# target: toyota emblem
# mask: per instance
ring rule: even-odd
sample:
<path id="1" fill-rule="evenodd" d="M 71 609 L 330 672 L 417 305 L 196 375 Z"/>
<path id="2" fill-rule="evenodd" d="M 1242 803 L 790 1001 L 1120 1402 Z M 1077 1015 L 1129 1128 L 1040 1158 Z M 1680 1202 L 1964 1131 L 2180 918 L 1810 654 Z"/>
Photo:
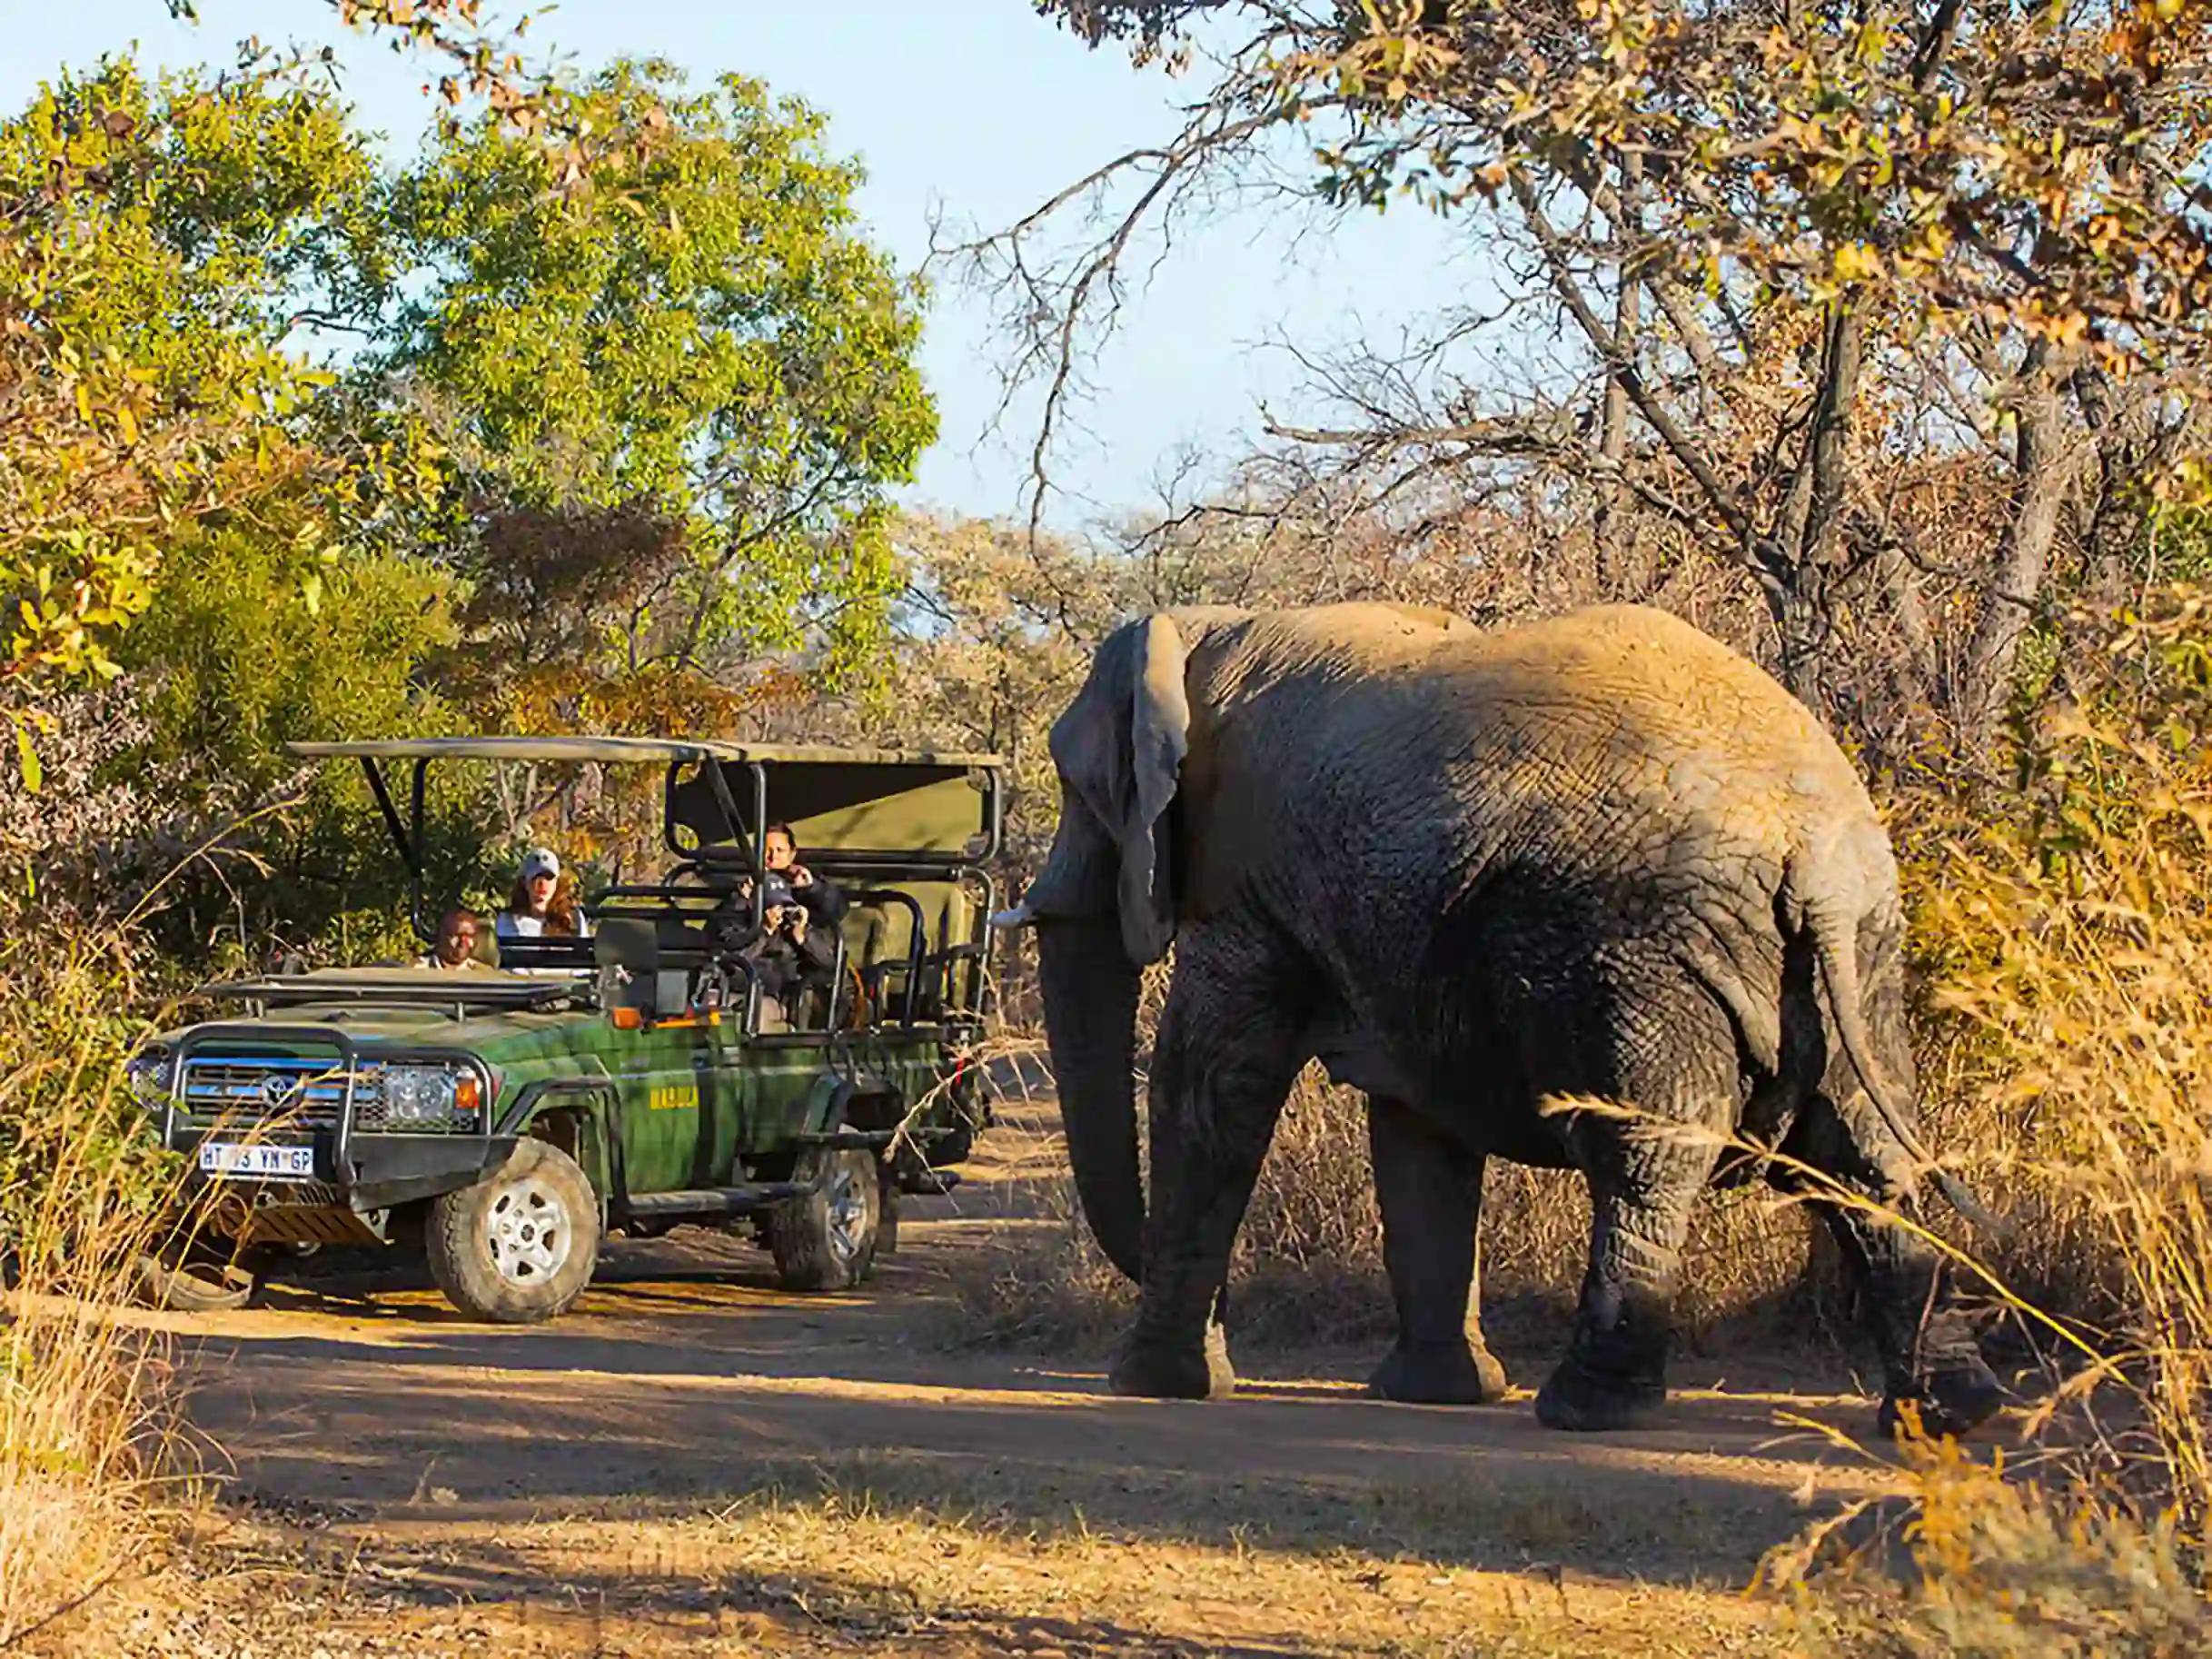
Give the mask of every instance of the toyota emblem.
<path id="1" fill-rule="evenodd" d="M 263 1104 L 273 1110 L 283 1107 L 293 1095 L 296 1086 L 293 1080 L 282 1075 L 273 1075 L 263 1078 L 259 1085 L 258 1092 Z"/>

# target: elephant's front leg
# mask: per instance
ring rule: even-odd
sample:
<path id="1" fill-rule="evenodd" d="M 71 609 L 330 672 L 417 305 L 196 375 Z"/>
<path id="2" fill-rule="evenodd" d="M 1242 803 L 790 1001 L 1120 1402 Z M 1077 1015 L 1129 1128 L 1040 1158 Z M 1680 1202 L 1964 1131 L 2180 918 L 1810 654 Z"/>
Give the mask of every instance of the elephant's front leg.
<path id="1" fill-rule="evenodd" d="M 1299 1047 L 1304 998 L 1296 984 L 1269 971 L 1261 951 L 1212 934 L 1184 941 L 1156 1039 L 1149 1089 L 1151 1207 L 1146 1236 L 1140 1313 L 1111 1370 L 1111 1386 L 1119 1394 L 1171 1398 L 1222 1397 L 1235 1383 L 1216 1310 L 1224 1296 L 1232 1247 L 1287 1092 L 1304 1057 Z"/>
<path id="2" fill-rule="evenodd" d="M 1483 1404 L 1503 1396 L 1506 1376 L 1482 1339 L 1479 1319 L 1478 1237 L 1484 1157 L 1436 1132 L 1412 1108 L 1388 1098 L 1370 1097 L 1368 1116 L 1371 1154 L 1384 1231 L 1384 1253 L 1398 1317 L 1398 1342 L 1371 1379 L 1372 1390 L 1388 1399 L 1431 1404 Z"/>

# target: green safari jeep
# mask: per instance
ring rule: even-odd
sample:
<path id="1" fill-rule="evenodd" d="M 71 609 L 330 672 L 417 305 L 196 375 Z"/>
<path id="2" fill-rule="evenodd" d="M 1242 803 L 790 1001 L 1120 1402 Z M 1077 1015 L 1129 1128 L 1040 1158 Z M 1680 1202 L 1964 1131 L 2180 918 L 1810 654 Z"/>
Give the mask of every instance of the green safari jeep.
<path id="1" fill-rule="evenodd" d="M 297 754 L 358 761 L 413 882 L 416 931 L 431 938 L 422 889 L 425 776 L 438 761 L 647 763 L 663 768 L 663 838 L 671 865 L 656 882 L 612 886 L 586 909 L 591 937 L 495 940 L 487 924 L 469 969 L 393 967 L 283 973 L 203 988 L 241 1012 L 160 1035 L 132 1061 L 131 1085 L 188 1167 L 174 1248 L 141 1265 L 154 1300 L 188 1309 L 241 1306 L 273 1263 L 326 1246 L 419 1250 L 450 1302 L 473 1318 L 541 1322 L 570 1307 L 592 1277 L 602 1239 L 700 1223 L 748 1232 L 767 1245 L 786 1286 L 836 1290 L 860 1283 L 878 1249 L 895 1249 L 899 1195 L 945 1191 L 987 1115 L 976 1057 L 987 991 L 987 929 L 1003 810 L 997 757 L 623 738 L 531 739 L 485 737 L 291 745 Z M 785 1006 L 763 996 L 746 953 L 763 925 L 765 826 L 790 822 L 808 868 L 835 880 L 845 899 L 834 974 Z M 384 768 L 412 764 L 404 817 Z"/>

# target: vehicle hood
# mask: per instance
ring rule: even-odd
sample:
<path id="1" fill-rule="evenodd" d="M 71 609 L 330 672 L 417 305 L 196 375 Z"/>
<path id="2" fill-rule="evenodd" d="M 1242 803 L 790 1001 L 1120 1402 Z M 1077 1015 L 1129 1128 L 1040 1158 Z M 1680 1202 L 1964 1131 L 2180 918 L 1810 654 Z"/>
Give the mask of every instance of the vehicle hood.
<path id="1" fill-rule="evenodd" d="M 323 1033 L 343 1033 L 367 1058 L 379 1048 L 459 1049 L 493 1061 L 587 1045 L 607 1028 L 606 1016 L 591 1008 L 543 1011 L 470 1010 L 462 1018 L 435 1008 L 308 1003 L 268 1011 L 260 1017 L 229 1016 L 165 1030 L 151 1041 L 168 1048 L 192 1034 L 217 1042 L 227 1028 L 258 1047 L 283 1046 L 284 1037 L 296 1030 L 303 1048 L 316 1047 Z"/>

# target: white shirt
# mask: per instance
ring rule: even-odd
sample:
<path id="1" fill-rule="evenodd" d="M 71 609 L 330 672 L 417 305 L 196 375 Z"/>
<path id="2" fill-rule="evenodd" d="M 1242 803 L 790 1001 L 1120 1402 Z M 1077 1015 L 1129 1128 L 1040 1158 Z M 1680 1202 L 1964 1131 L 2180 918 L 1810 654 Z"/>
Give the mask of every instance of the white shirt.
<path id="1" fill-rule="evenodd" d="M 545 938 L 545 923 L 543 918 L 503 910 L 497 914 L 495 920 L 495 936 L 501 938 Z M 577 938 L 591 937 L 589 919 L 580 913 L 577 918 Z"/>

